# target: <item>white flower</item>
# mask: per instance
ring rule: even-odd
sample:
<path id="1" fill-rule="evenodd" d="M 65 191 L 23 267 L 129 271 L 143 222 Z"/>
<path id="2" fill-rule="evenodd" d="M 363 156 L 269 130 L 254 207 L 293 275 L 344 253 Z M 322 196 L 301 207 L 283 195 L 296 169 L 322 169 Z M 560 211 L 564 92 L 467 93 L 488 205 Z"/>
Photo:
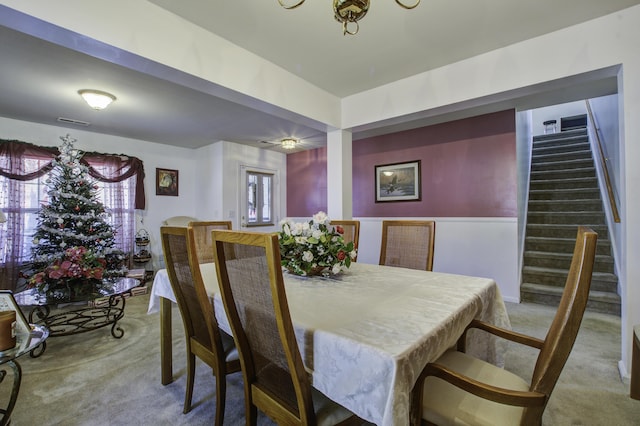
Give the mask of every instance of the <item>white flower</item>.
<path id="1" fill-rule="evenodd" d="M 60 247 L 63 248 L 67 245 L 64 241 L 60 243 Z"/>
<path id="2" fill-rule="evenodd" d="M 351 259 L 355 259 L 357 255 L 357 254 L 356 250 L 354 250 L 350 252 L 349 255 Z"/>
<path id="3" fill-rule="evenodd" d="M 330 223 L 329 218 L 325 212 L 321 211 L 319 211 L 319 212 L 313 215 L 313 221 L 318 224 L 326 224 Z"/>
<path id="4" fill-rule="evenodd" d="M 301 235 L 303 232 L 303 224 L 301 223 L 294 223 L 294 225 L 291 231 L 292 233 L 292 235 Z"/>
<path id="5" fill-rule="evenodd" d="M 38 245 L 39 244 L 39 240 L 38 238 L 34 238 L 32 241 L 32 242 L 34 245 Z"/>
<path id="6" fill-rule="evenodd" d="M 312 237 L 319 240 L 322 237 L 323 233 L 321 230 L 317 229 L 314 229 L 312 233 Z"/>
<path id="7" fill-rule="evenodd" d="M 311 262 L 314 258 L 313 253 L 309 251 L 304 251 L 303 254 L 302 259 L 306 262 Z"/>
<path id="8" fill-rule="evenodd" d="M 57 221 L 58 224 L 63 224 L 64 222 L 65 221 L 61 218 L 58 218 Z"/>
<path id="9" fill-rule="evenodd" d="M 288 224 L 284 223 L 286 224 L 282 225 L 283 230 L 286 235 L 289 236 L 291 235 L 291 230 Z"/>
<path id="10" fill-rule="evenodd" d="M 332 273 L 334 274 L 338 274 L 341 270 L 341 265 L 338 263 L 337 263 L 333 265 L 332 269 Z"/>
<path id="11" fill-rule="evenodd" d="M 77 227 L 81 227 L 83 224 L 84 223 L 80 221 L 76 223 L 76 225 Z"/>

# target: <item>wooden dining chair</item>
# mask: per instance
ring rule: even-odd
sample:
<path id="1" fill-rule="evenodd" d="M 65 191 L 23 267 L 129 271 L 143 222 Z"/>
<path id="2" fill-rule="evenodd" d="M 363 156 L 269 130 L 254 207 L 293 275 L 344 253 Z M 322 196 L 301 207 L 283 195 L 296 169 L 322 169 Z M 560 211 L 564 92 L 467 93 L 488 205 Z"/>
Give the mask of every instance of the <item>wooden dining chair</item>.
<path id="1" fill-rule="evenodd" d="M 194 231 L 192 233 L 195 244 L 197 260 L 201 264 L 214 262 L 213 247 L 212 235 L 211 232 L 216 229 L 228 230 L 232 229 L 232 221 L 191 221 L 187 226 Z"/>
<path id="2" fill-rule="evenodd" d="M 433 267 L 435 232 L 435 221 L 391 220 L 386 220 L 382 222 L 382 239 L 379 264 L 388 266 L 401 267 L 420 270 L 432 271 Z"/>
<path id="3" fill-rule="evenodd" d="M 342 235 L 345 243 L 354 242 L 354 248 L 356 251 L 356 257 L 351 261 L 357 261 L 357 252 L 359 240 L 360 221 L 354 220 L 331 220 L 330 224 L 335 227 L 339 226 L 344 230 Z"/>
<path id="4" fill-rule="evenodd" d="M 450 425 L 456 424 L 477 425 L 541 425 L 544 410 L 573 346 L 585 311 L 589 293 L 598 235 L 589 228 L 579 226 L 571 265 L 558 309 L 546 336 L 543 340 L 474 320 L 467 328 L 458 342 L 458 350 L 448 351 L 434 363 L 427 364 L 414 388 L 412 398 L 412 423 L 417 424 L 421 418 L 423 424 Z M 470 329 L 480 329 L 519 344 L 523 344 L 539 350 L 531 381 L 527 382 L 515 374 L 465 354 L 466 333 Z"/>
<path id="5" fill-rule="evenodd" d="M 161 239 L 168 277 L 182 317 L 185 334 L 187 359 L 187 379 L 183 412 L 188 413 L 191 409 L 191 405 L 195 375 L 196 356 L 211 367 L 216 378 L 216 425 L 223 425 L 226 391 L 226 375 L 240 371 L 239 357 L 233 339 L 218 330 L 212 305 L 205 291 L 204 303 L 196 290 L 202 291 L 204 287 L 196 254 L 196 247 L 193 230 L 186 227 L 161 227 Z"/>
<path id="6" fill-rule="evenodd" d="M 255 425 L 258 408 L 278 424 L 299 425 L 332 424 L 348 424 L 358 421 L 357 417 L 343 407 L 334 403 L 323 395 L 313 389 L 299 351 L 289 311 L 282 274 L 277 234 L 229 231 L 213 231 L 216 268 L 223 301 L 240 356 L 244 381 L 246 425 Z"/>
<path id="7" fill-rule="evenodd" d="M 167 218 L 162 222 L 162 226 L 175 226 L 186 227 L 191 221 L 195 221 L 199 220 L 195 218 L 190 216 L 174 216 L 172 217 Z"/>

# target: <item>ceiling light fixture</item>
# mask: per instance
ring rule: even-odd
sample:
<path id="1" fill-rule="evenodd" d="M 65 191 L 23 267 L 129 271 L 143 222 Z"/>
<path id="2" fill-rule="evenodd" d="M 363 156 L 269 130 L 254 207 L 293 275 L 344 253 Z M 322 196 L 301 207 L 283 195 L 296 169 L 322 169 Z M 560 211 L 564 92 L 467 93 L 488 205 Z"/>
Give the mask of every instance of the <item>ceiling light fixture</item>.
<path id="1" fill-rule="evenodd" d="M 91 108 L 98 110 L 104 109 L 111 103 L 116 100 L 115 96 L 109 93 L 103 91 L 95 90 L 84 89 L 78 91 L 78 92 Z"/>
<path id="2" fill-rule="evenodd" d="M 359 27 L 358 21 L 364 17 L 368 11 L 370 2 L 370 0 L 333 0 L 333 4 L 334 16 L 337 21 L 342 23 L 343 27 L 343 35 L 354 35 L 358 33 Z M 287 5 L 284 0 L 278 0 L 279 4 L 286 9 L 293 9 L 303 4 L 306 0 L 299 0 L 293 4 Z M 397 4 L 405 9 L 413 9 L 419 5 L 420 0 L 413 0 L 416 2 L 411 5 L 404 4 L 401 0 L 394 0 Z M 350 28 L 348 24 L 354 24 L 350 26 Z"/>
<path id="3" fill-rule="evenodd" d="M 291 138 L 286 138 L 281 140 L 281 145 L 283 149 L 294 149 L 296 146 L 298 142 L 298 140 Z"/>

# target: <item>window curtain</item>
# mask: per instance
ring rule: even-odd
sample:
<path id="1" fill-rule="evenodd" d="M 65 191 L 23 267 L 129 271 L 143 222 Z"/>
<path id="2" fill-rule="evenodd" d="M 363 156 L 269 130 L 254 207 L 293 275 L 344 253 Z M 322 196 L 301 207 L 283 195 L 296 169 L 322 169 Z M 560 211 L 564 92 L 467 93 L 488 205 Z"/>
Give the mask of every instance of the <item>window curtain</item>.
<path id="1" fill-rule="evenodd" d="M 21 234 L 24 227 L 23 214 L 10 214 L 20 212 L 24 205 L 24 182 L 43 176 L 53 168 L 52 161 L 59 153 L 58 147 L 43 147 L 15 140 L 0 140 L 0 175 L 7 179 L 0 179 L 0 205 L 5 206 L 4 211 L 9 222 L 0 226 L 0 289 L 15 290 L 22 262 L 29 254 L 24 252 L 24 238 L 28 237 Z M 89 174 L 97 180 L 114 185 L 105 185 L 105 203 L 112 215 L 113 223 L 117 226 L 116 242 L 120 248 L 126 252 L 133 252 L 134 246 L 135 219 L 132 214 L 124 212 L 133 203 L 135 209 L 145 209 L 144 176 L 143 163 L 139 158 L 122 155 L 104 154 L 93 152 L 86 152 L 81 161 L 89 167 Z M 135 179 L 134 189 L 131 193 L 131 198 L 126 200 L 117 184 L 127 179 Z M 25 161 L 29 159 L 39 161 Z"/>

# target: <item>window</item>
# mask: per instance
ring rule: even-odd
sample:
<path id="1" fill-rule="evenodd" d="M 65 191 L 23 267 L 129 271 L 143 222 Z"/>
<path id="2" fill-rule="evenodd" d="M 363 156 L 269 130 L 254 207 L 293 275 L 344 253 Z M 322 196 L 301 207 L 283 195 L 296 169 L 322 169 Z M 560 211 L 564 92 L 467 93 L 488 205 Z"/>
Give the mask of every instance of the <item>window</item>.
<path id="1" fill-rule="evenodd" d="M 265 173 L 253 171 L 247 171 L 246 175 L 247 189 L 246 200 L 247 198 L 246 222 L 247 226 L 262 226 L 273 225 L 273 189 L 274 175 L 271 173 Z"/>

